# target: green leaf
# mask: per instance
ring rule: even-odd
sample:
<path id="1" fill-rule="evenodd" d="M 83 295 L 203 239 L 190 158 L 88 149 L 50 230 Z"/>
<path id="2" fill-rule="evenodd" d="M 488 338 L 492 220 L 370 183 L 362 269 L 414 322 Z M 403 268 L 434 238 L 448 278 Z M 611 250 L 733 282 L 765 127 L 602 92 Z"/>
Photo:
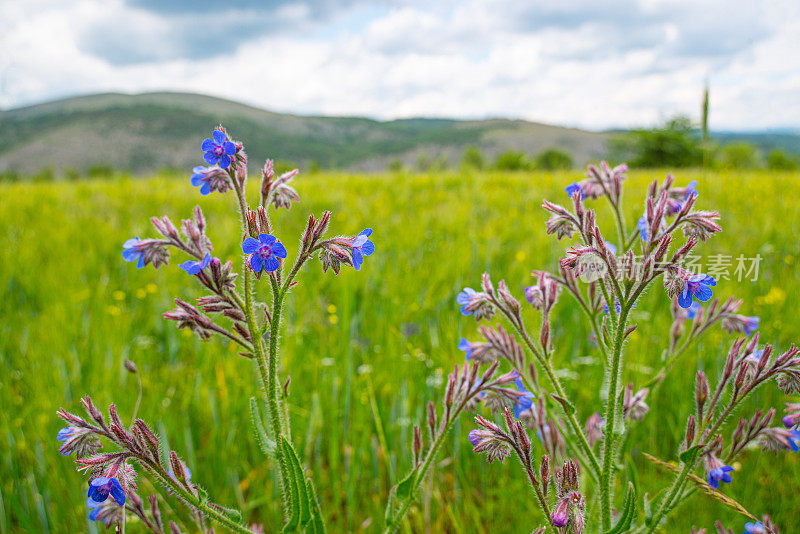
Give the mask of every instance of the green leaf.
<path id="1" fill-rule="evenodd" d="M 606 534 L 620 534 L 628 531 L 635 516 L 635 508 L 636 494 L 634 484 L 629 482 L 625 497 L 623 508 L 618 521 L 614 527 L 606 532 Z"/>
<path id="2" fill-rule="evenodd" d="M 682 463 L 692 466 L 694 465 L 702 450 L 705 448 L 705 444 L 698 444 L 686 450 L 679 454 L 679 458 Z"/>
<path id="3" fill-rule="evenodd" d="M 403 501 L 407 500 L 412 497 L 413 492 L 413 488 L 417 473 L 415 469 L 414 469 L 396 485 L 396 490 L 395 494 L 399 500 Z"/>
<path id="4" fill-rule="evenodd" d="M 310 507 L 311 509 L 312 520 L 307 529 L 314 534 L 325 534 L 326 530 L 323 518 L 322 517 L 319 504 L 314 485 L 310 477 L 307 481 L 307 492 L 309 496 Z"/>
<path id="5" fill-rule="evenodd" d="M 251 422 L 253 426 L 253 432 L 259 447 L 265 455 L 270 458 L 274 458 L 276 449 L 275 441 L 268 436 L 259 411 L 256 399 L 253 397 L 250 398 L 250 408 Z"/>
<path id="6" fill-rule="evenodd" d="M 626 470 L 628 479 L 634 486 L 634 491 L 638 496 L 639 492 L 638 475 L 636 467 L 630 454 L 626 454 Z"/>
<path id="7" fill-rule="evenodd" d="M 283 529 L 283 533 L 293 532 L 297 529 L 300 519 L 300 495 L 298 482 L 295 471 L 289 464 L 292 450 L 285 438 L 281 435 L 278 439 L 279 445 L 281 449 L 281 454 L 284 460 L 286 467 L 286 474 L 289 484 L 288 493 L 290 500 L 290 512 L 288 520 Z"/>
<path id="8" fill-rule="evenodd" d="M 240 511 L 236 509 L 232 508 L 220 507 L 223 514 L 230 519 L 237 523 L 241 523 L 242 519 L 242 515 Z"/>
<path id="9" fill-rule="evenodd" d="M 203 488 L 199 486 L 195 486 L 196 489 L 198 493 L 198 497 L 200 505 L 205 505 L 208 503 L 209 499 L 207 491 Z"/>
<path id="10" fill-rule="evenodd" d="M 576 409 L 574 405 L 568 400 L 555 394 L 551 394 L 551 397 L 559 403 L 560 403 L 564 411 L 567 415 L 571 415 L 575 413 Z"/>
<path id="11" fill-rule="evenodd" d="M 384 521 L 384 525 L 388 526 L 392 524 L 394 519 L 394 513 L 396 500 L 395 497 L 395 489 L 393 486 L 390 490 L 385 511 Z"/>

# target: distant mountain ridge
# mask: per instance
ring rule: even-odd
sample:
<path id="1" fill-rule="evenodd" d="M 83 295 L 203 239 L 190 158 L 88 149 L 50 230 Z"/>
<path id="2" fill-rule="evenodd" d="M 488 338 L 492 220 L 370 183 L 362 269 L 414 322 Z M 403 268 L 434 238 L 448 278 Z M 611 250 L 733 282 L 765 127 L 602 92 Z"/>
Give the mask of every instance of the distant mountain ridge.
<path id="1" fill-rule="evenodd" d="M 307 167 L 313 163 L 320 166 L 357 170 L 380 171 L 395 161 L 413 168 L 420 159 L 445 161 L 450 166 L 457 165 L 466 146 L 478 146 L 488 162 L 505 150 L 519 150 L 531 156 L 549 148 L 557 148 L 570 153 L 576 166 L 605 157 L 607 141 L 622 131 L 595 132 L 512 119 L 466 120 L 416 118 L 384 121 L 355 117 L 302 116 L 272 112 L 232 101 L 198 94 L 159 92 L 133 95 L 109 93 L 71 98 L 0 112 L 0 170 L 31 174 L 50 167 L 57 175 L 71 169 L 81 172 L 98 165 L 140 173 L 171 167 L 185 169 L 201 163 L 199 144 L 216 124 L 223 123 L 234 137 L 244 142 L 253 168 L 260 166 L 267 157 Z M 714 139 L 723 142 L 752 142 L 767 151 L 775 147 L 800 155 L 800 134 L 776 131 L 745 133 L 714 133 Z"/>
<path id="2" fill-rule="evenodd" d="M 202 163 L 198 145 L 216 123 L 223 123 L 234 137 L 243 141 L 254 166 L 260 165 L 266 157 L 307 165 L 314 162 L 320 166 L 367 170 L 382 170 L 395 160 L 412 167 L 422 155 L 430 160 L 444 157 L 450 165 L 458 163 L 466 145 L 477 145 L 488 160 L 507 149 L 521 150 L 531 155 L 555 146 L 570 153 L 577 165 L 601 157 L 609 134 L 560 127 L 518 120 L 494 119 L 474 121 L 417 118 L 383 121 L 354 117 L 299 116 L 271 112 L 231 101 L 197 94 L 173 93 L 151 93 L 132 95 L 110 93 L 71 98 L 0 112 L 0 172 L 8 169 L 28 174 L 50 166 L 58 173 L 68 168 L 83 171 L 92 166 L 107 165 L 136 172 L 145 172 L 167 167 L 187 168 Z"/>

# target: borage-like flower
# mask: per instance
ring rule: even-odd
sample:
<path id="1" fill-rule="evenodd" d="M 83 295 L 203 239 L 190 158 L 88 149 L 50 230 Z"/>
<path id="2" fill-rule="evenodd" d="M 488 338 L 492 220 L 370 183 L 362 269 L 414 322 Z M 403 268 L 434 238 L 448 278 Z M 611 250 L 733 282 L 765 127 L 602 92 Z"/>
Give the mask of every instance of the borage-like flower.
<path id="1" fill-rule="evenodd" d="M 97 503 L 102 503 L 110 496 L 116 501 L 119 506 L 125 505 L 126 496 L 119 481 L 115 478 L 101 477 L 97 477 L 90 482 L 87 497 Z"/>
<path id="2" fill-rule="evenodd" d="M 581 200 L 585 200 L 586 196 L 580 185 L 577 183 L 572 183 L 566 187 L 565 190 L 568 196 L 568 197 L 572 198 L 573 194 L 580 192 Z"/>
<path id="3" fill-rule="evenodd" d="M 363 256 L 369 256 L 375 252 L 375 246 L 373 242 L 368 239 L 372 233 L 372 228 L 368 228 L 362 231 L 352 240 L 352 262 L 355 269 L 359 271 L 363 262 Z"/>
<path id="4" fill-rule="evenodd" d="M 713 295 L 711 288 L 716 285 L 715 279 L 709 275 L 701 274 L 697 274 L 692 276 L 687 280 L 683 291 L 678 296 L 678 303 L 682 308 L 686 309 L 691 306 L 693 298 L 706 303 Z"/>
<path id="5" fill-rule="evenodd" d="M 59 452 L 66 456 L 75 451 L 78 457 L 96 453 L 101 447 L 100 441 L 89 429 L 81 427 L 66 427 L 59 430 L 57 436 L 57 440 L 64 443 L 60 447 Z"/>
<path id="6" fill-rule="evenodd" d="M 212 259 L 210 253 L 207 252 L 204 257 L 202 261 L 187 261 L 179 265 L 179 267 L 191 275 L 197 275 L 207 267 L 210 263 Z"/>
<path id="7" fill-rule="evenodd" d="M 207 167 L 201 166 L 195 166 L 192 171 L 193 173 L 189 181 L 193 187 L 200 187 L 199 191 L 201 195 L 207 195 L 214 191 L 221 193 L 225 193 L 230 187 L 228 174 L 220 168 L 211 166 Z"/>
<path id="8" fill-rule="evenodd" d="M 220 168 L 225 169 L 231 165 L 231 156 L 235 155 L 236 151 L 236 147 L 234 143 L 228 140 L 227 136 L 222 130 L 214 130 L 212 133 L 212 138 L 207 138 L 201 143 L 201 148 L 204 152 L 204 160 L 210 165 L 219 164 Z"/>
<path id="9" fill-rule="evenodd" d="M 260 272 L 262 269 L 268 271 L 274 271 L 278 269 L 280 265 L 279 258 L 287 258 L 287 251 L 283 244 L 274 236 L 267 234 L 260 234 L 257 239 L 249 237 L 242 242 L 242 249 L 244 253 L 251 254 L 249 265 L 254 272 Z"/>
<path id="10" fill-rule="evenodd" d="M 733 467 L 726 465 L 721 465 L 710 470 L 707 478 L 708 484 L 714 488 L 719 489 L 719 482 L 731 483 L 732 479 L 730 472 L 734 471 Z"/>
<path id="11" fill-rule="evenodd" d="M 165 246 L 163 241 L 159 241 L 151 239 L 141 240 L 138 236 L 124 242 L 122 256 L 126 262 L 136 262 L 137 268 L 142 268 L 151 262 L 155 268 L 167 263 L 169 257 L 169 253 Z"/>

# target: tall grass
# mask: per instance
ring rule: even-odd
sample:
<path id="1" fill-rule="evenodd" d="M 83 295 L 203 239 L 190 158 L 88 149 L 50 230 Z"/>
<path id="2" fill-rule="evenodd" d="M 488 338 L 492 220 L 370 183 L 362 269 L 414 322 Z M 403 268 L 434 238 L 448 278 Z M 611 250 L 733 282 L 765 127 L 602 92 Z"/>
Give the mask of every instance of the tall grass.
<path id="1" fill-rule="evenodd" d="M 199 202 L 207 214 L 210 238 L 236 235 L 230 196 L 200 197 L 184 177 L 0 186 L 0 405 L 0 532 L 96 532 L 85 516 L 85 481 L 56 449 L 57 407 L 78 410 L 79 396 L 89 392 L 99 407 L 116 401 L 121 414 L 131 414 L 136 398 L 136 382 L 121 366 L 126 357 L 136 362 L 144 378 L 143 418 L 154 425 L 173 448 L 183 452 L 196 481 L 208 488 L 217 502 L 248 506 L 249 520 L 279 525 L 275 482 L 250 436 L 247 400 L 258 392 L 254 366 L 220 341 L 201 342 L 160 318 L 175 296 L 198 296 L 197 287 L 177 266 L 137 270 L 120 259 L 121 242 L 134 235 L 149 236 L 148 217 L 165 213 L 177 220 Z M 442 380 L 463 354 L 455 348 L 459 336 L 475 334 L 475 323 L 460 315 L 453 299 L 461 286 L 476 285 L 484 269 L 506 279 L 519 296 L 533 268 L 553 268 L 566 246 L 544 235 L 542 198 L 566 202 L 564 187 L 575 173 L 466 173 L 355 175 L 321 174 L 299 179 L 302 203 L 279 215 L 278 232 L 291 254 L 308 212 L 333 208 L 333 230 L 350 234 L 371 226 L 378 250 L 359 273 L 344 268 L 336 282 L 313 263 L 290 299 L 282 354 L 283 372 L 292 374 L 291 403 L 295 438 L 321 493 L 323 508 L 333 532 L 376 530 L 383 520 L 384 499 L 392 483 L 408 469 L 412 425 L 422 421 L 424 404 L 440 395 Z M 721 210 L 724 232 L 704 246 L 704 255 L 763 256 L 758 281 L 720 280 L 714 294 L 744 298 L 743 313 L 761 315 L 762 339 L 783 348 L 800 339 L 800 323 L 797 319 L 800 203 L 792 194 L 800 174 L 686 172 L 678 175 L 679 184 L 700 178 L 699 207 Z M 452 435 L 418 510 L 410 516 L 410 529 L 454 532 L 527 531 L 540 522 L 528 488 L 513 464 L 486 466 L 465 441 L 471 422 L 465 417 Z M 687 412 L 691 410 L 694 369 L 701 367 L 716 375 L 732 337 L 716 330 L 695 347 L 655 396 L 647 400 L 653 410 L 635 430 L 634 460 L 643 470 L 642 484 L 652 495 L 669 481 L 666 475 L 646 465 L 639 451 L 673 460 Z M 726 491 L 758 515 L 768 512 L 786 532 L 795 526 L 800 467 L 797 454 L 749 453 Z M 582 420 L 597 409 L 602 366 L 576 311 L 565 297 L 555 310 L 555 358 L 569 388 L 577 397 Z M 640 326 L 628 346 L 630 366 L 624 378 L 640 384 L 658 361 L 669 323 L 669 301 L 662 291 L 651 291 L 633 313 Z M 744 519 L 700 496 L 673 518 L 669 531 L 687 531 L 690 524 L 709 527 L 718 516 L 737 530 Z M 647 182 L 659 173 L 632 173 L 626 197 L 642 199 Z M 754 408 L 784 401 L 774 387 L 749 400 Z M 236 259 L 240 244 L 219 240 L 214 243 L 220 259 Z M 632 222 L 642 213 L 638 206 L 628 214 Z M 601 220 L 611 221 L 602 205 Z"/>

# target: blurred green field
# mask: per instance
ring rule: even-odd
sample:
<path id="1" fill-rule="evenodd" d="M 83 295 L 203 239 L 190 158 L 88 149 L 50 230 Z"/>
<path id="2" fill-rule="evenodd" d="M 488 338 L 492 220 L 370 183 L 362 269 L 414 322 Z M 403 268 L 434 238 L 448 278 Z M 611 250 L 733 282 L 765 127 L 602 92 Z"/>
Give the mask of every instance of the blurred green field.
<path id="1" fill-rule="evenodd" d="M 250 437 L 247 402 L 257 391 L 256 368 L 223 341 L 201 342 L 161 318 L 174 297 L 194 298 L 202 294 L 174 260 L 168 268 L 138 270 L 120 259 L 121 243 L 133 235 L 150 236 L 149 216 L 167 214 L 176 222 L 198 204 L 204 208 L 217 257 L 236 260 L 239 242 L 232 195 L 201 197 L 184 176 L 161 176 L 151 178 L 0 186 L 0 405 L 0 532 L 97 532 L 86 518 L 84 480 L 57 450 L 58 407 L 79 411 L 79 397 L 88 392 L 101 408 L 116 401 L 121 414 L 131 414 L 136 398 L 136 380 L 121 367 L 125 358 L 135 361 L 144 378 L 144 400 L 140 412 L 186 460 L 196 481 L 207 487 L 216 502 L 244 507 L 248 520 L 278 526 L 280 511 L 268 466 Z M 297 180 L 302 203 L 278 214 L 276 233 L 292 252 L 308 213 L 333 209 L 332 231 L 350 234 L 371 226 L 377 249 L 359 273 L 345 267 L 339 276 L 324 275 L 317 260 L 305 269 L 289 303 L 281 366 L 292 376 L 291 407 L 295 440 L 318 487 L 331 532 L 378 531 L 388 489 L 408 468 L 411 433 L 429 399 L 439 400 L 444 377 L 464 355 L 455 348 L 460 336 L 475 338 L 476 322 L 459 314 L 454 295 L 466 284 L 477 288 L 483 270 L 505 279 L 521 300 L 532 268 L 554 269 L 567 244 L 545 236 L 542 198 L 566 202 L 564 187 L 581 173 L 449 173 L 434 174 L 310 175 Z M 761 338 L 783 349 L 800 340 L 797 310 L 800 287 L 800 202 L 795 195 L 799 174 L 679 172 L 678 185 L 699 179 L 699 208 L 721 210 L 724 232 L 703 246 L 703 255 L 763 256 L 758 281 L 720 280 L 714 295 L 743 297 L 742 313 L 761 316 Z M 465 437 L 472 425 L 465 416 L 453 432 L 421 506 L 409 516 L 407 531 L 458 532 L 528 532 L 540 523 L 532 495 L 514 461 L 489 465 L 472 453 Z M 715 377 L 733 337 L 716 328 L 689 352 L 662 389 L 648 399 L 652 411 L 634 431 L 634 457 L 642 472 L 641 482 L 652 495 L 669 480 L 646 464 L 639 451 L 673 460 L 693 399 L 694 369 L 699 366 Z M 773 454 L 749 453 L 724 491 L 758 515 L 770 512 L 784 533 L 795 530 L 800 486 L 800 454 Z M 567 388 L 577 397 L 581 421 L 598 408 L 602 367 L 574 304 L 563 297 L 555 311 L 555 361 Z M 640 329 L 628 345 L 626 378 L 639 385 L 658 361 L 669 324 L 669 300 L 657 286 L 633 312 Z M 667 531 L 687 533 L 691 524 L 711 528 L 718 517 L 738 532 L 746 519 L 700 496 L 675 515 Z M 646 183 L 663 172 L 633 172 L 626 193 L 630 225 L 640 216 Z M 750 410 L 775 405 L 781 414 L 785 397 L 772 385 L 749 400 Z M 614 235 L 605 204 L 597 204 L 608 236 Z"/>

